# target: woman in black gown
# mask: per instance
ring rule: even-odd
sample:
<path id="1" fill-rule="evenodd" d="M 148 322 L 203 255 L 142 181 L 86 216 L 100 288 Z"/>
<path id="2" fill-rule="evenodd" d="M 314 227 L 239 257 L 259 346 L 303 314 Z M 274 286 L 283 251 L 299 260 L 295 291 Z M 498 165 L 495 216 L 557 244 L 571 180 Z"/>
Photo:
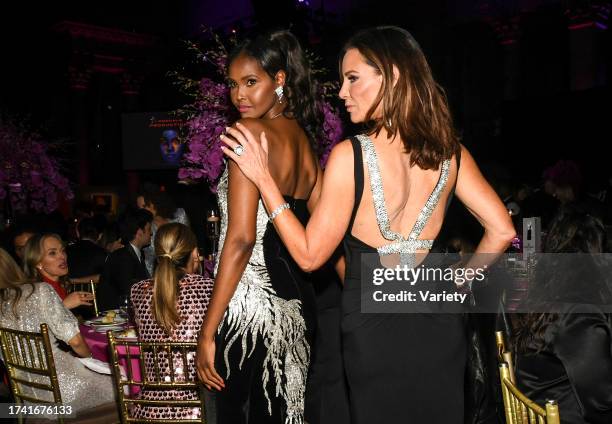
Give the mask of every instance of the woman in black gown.
<path id="1" fill-rule="evenodd" d="M 233 423 L 270 423 L 300 424 L 304 422 L 304 400 L 316 314 L 313 289 L 306 276 L 293 261 L 270 222 L 256 186 L 248 180 L 234 163 L 230 161 L 218 185 L 219 204 L 222 220 L 219 245 L 220 255 L 216 268 L 213 292 L 198 342 L 197 362 L 198 374 L 209 389 L 215 389 L 216 422 L 220 424 Z M 310 209 L 318 199 L 322 176 L 313 148 L 319 115 L 314 102 L 314 90 L 306 60 L 295 37 L 287 32 L 274 32 L 239 45 L 229 59 L 228 77 L 232 102 L 241 114 L 240 123 L 254 131 L 266 131 L 274 150 L 269 159 L 274 178 L 283 191 L 283 200 L 303 225 L 308 221 Z"/>
<path id="2" fill-rule="evenodd" d="M 429 251 L 441 227 L 449 198 L 453 192 L 481 222 L 485 231 L 475 253 L 488 252 L 488 261 L 503 252 L 514 236 L 514 229 L 503 204 L 482 176 L 469 152 L 457 141 L 444 95 L 433 79 L 427 63 L 418 45 L 408 32 L 396 27 L 377 27 L 360 32 L 349 40 L 341 56 L 342 86 L 340 92 L 352 121 L 372 124 L 365 133 L 337 145 L 332 152 L 325 172 L 321 197 L 306 228 L 289 210 L 281 212 L 273 222 L 290 253 L 303 270 L 312 271 L 323 264 L 343 240 L 346 258 L 346 274 L 342 305 L 342 330 L 344 359 L 349 388 L 352 423 L 406 422 L 415 423 L 462 423 L 463 419 L 466 336 L 460 315 L 438 314 L 363 313 L 361 309 L 361 272 L 364 254 L 397 254 L 411 264 L 416 254 Z M 236 140 L 224 139 L 228 147 L 223 150 L 258 188 L 268 211 L 275 211 L 284 200 L 268 169 L 268 152 L 272 152 L 265 133 L 260 135 L 261 143 L 243 125 L 229 131 Z"/>

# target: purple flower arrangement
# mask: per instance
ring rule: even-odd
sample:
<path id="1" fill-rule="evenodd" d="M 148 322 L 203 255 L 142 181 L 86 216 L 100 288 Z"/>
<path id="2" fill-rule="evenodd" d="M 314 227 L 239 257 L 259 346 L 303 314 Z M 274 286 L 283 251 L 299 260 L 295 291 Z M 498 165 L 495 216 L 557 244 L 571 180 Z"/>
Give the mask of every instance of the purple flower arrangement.
<path id="1" fill-rule="evenodd" d="M 205 182 L 214 193 L 220 177 L 225 167 L 225 159 L 221 150 L 221 142 L 219 138 L 225 127 L 237 120 L 238 115 L 230 100 L 228 86 L 224 83 L 218 82 L 211 78 L 205 77 L 198 81 L 187 78 L 177 73 L 172 73 L 176 80 L 175 84 L 179 86 L 183 92 L 195 100 L 175 112 L 186 120 L 185 132 L 183 136 L 187 149 L 178 173 L 179 180 L 187 182 Z M 343 126 L 337 110 L 326 99 L 329 90 L 322 90 L 320 104 L 324 118 L 322 139 L 317 141 L 319 146 L 321 167 L 324 167 L 333 146 L 340 141 L 343 134 Z M 227 50 L 218 36 L 212 33 L 214 43 L 213 47 L 203 52 L 194 42 L 187 42 L 188 49 L 195 53 L 197 60 L 212 66 L 218 79 L 224 78 L 227 59 Z M 331 84 L 327 82 L 321 85 L 327 88 Z M 312 74 L 318 75 L 324 73 L 319 71 Z"/>
<path id="2" fill-rule="evenodd" d="M 68 179 L 61 175 L 59 162 L 48 153 L 48 143 L 42 140 L 40 136 L 0 117 L 0 201 L 10 200 L 12 209 L 16 211 L 25 211 L 29 209 L 39 212 L 51 212 L 57 209 L 59 198 L 63 197 L 67 199 L 74 198 Z"/>

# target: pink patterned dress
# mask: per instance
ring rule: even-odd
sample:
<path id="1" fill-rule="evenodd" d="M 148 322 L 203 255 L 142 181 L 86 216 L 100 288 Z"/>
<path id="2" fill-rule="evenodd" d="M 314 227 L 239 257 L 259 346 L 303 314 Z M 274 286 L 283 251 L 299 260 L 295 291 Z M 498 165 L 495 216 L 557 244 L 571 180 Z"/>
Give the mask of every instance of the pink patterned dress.
<path id="1" fill-rule="evenodd" d="M 153 291 L 153 279 L 145 280 L 133 285 L 131 291 L 131 300 L 133 305 L 135 320 L 140 340 L 146 342 L 182 341 L 191 342 L 196 341 L 211 296 L 214 281 L 201 275 L 187 274 L 179 282 L 179 291 L 177 295 L 177 311 L 182 320 L 176 327 L 171 337 L 167 336 L 155 320 L 151 310 Z M 200 419 L 202 410 L 198 407 L 182 407 L 144 406 L 136 405 L 131 415 L 135 418 L 153 419 Z M 195 400 L 199 399 L 197 392 L 193 390 L 146 390 L 141 393 L 141 398 L 149 400 Z M 186 372 L 190 380 L 196 379 L 195 358 L 195 351 L 187 353 L 187 370 L 183 370 L 183 358 L 177 353 L 173 359 L 173 371 L 175 381 L 184 381 Z M 154 378 L 155 374 L 154 359 L 151 354 L 145 354 L 145 372 L 149 378 Z M 170 370 L 168 360 L 165 353 L 160 353 L 157 361 L 161 373 L 169 374 Z M 170 374 L 165 377 L 170 382 Z"/>

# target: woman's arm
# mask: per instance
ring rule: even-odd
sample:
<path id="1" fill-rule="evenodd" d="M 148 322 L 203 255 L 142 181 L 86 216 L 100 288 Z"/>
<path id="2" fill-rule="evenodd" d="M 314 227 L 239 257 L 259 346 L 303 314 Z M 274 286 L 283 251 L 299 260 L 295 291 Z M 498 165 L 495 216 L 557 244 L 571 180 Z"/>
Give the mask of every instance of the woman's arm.
<path id="1" fill-rule="evenodd" d="M 220 323 L 251 255 L 256 241 L 256 224 L 259 193 L 257 189 L 244 175 L 236 164 L 230 161 L 228 167 L 228 220 L 226 236 L 219 260 L 219 264 L 210 302 L 203 321 L 198 341 L 197 358 L 197 368 L 199 377 L 209 389 L 221 390 L 224 386 L 224 381 L 215 369 L 215 336 Z"/>
<path id="2" fill-rule="evenodd" d="M 504 205 L 495 192 L 482 175 L 476 163 L 470 153 L 462 145 L 461 163 L 457 178 L 455 193 L 459 199 L 484 228 L 484 234 L 475 251 L 475 254 L 465 267 L 472 268 L 482 268 L 493 262 L 506 250 L 515 234 L 515 230 L 511 219 Z"/>
<path id="3" fill-rule="evenodd" d="M 305 271 L 313 271 L 320 267 L 331 257 L 347 230 L 354 202 L 353 154 L 350 142 L 345 141 L 335 146 L 330 155 L 322 183 L 320 197 L 306 228 L 300 222 L 290 210 L 285 210 L 274 219 L 273 223 L 283 242 L 298 265 Z M 245 153 L 239 157 L 230 149 L 224 147 L 224 153 L 237 163 L 246 176 L 257 186 L 269 214 L 285 202 L 283 197 L 268 169 L 268 146 L 265 133 L 261 133 L 261 144 L 256 140 L 251 131 L 238 122 L 237 127 L 240 131 L 234 128 L 227 130 L 245 149 Z M 222 137 L 223 142 L 232 148 L 239 144 L 227 137 Z"/>
<path id="4" fill-rule="evenodd" d="M 224 313 L 233 295 L 250 257 L 256 240 L 256 223 L 259 194 L 257 188 L 244 175 L 236 164 L 230 161 L 229 166 L 228 207 L 228 220 L 227 231 L 223 247 L 220 255 L 218 269 L 209 306 L 202 326 L 201 337 L 208 339 L 214 338 Z"/>
<path id="5" fill-rule="evenodd" d="M 91 352 L 89 347 L 86 342 L 83 338 L 80 332 L 74 336 L 67 342 L 71 347 L 74 352 L 80 357 L 86 358 L 87 357 L 91 357 Z"/>

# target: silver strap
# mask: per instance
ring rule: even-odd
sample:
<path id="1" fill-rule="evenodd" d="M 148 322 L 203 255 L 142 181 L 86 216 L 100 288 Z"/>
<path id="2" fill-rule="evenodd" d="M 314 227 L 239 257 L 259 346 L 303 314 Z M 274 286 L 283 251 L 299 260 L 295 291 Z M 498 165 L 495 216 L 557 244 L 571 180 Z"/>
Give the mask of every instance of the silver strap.
<path id="1" fill-rule="evenodd" d="M 377 221 L 381 233 L 384 238 L 395 243 L 378 248 L 379 254 L 403 253 L 414 252 L 419 249 L 431 248 L 434 240 L 419 240 L 418 237 L 425 226 L 437 204 L 448 179 L 451 159 L 444 160 L 441 165 L 441 173 L 438 182 L 421 210 L 407 239 L 400 234 L 391 230 L 384 195 L 383 184 L 375 148 L 373 143 L 367 135 L 358 135 L 357 138 L 360 142 L 368 170 L 373 201 Z"/>

